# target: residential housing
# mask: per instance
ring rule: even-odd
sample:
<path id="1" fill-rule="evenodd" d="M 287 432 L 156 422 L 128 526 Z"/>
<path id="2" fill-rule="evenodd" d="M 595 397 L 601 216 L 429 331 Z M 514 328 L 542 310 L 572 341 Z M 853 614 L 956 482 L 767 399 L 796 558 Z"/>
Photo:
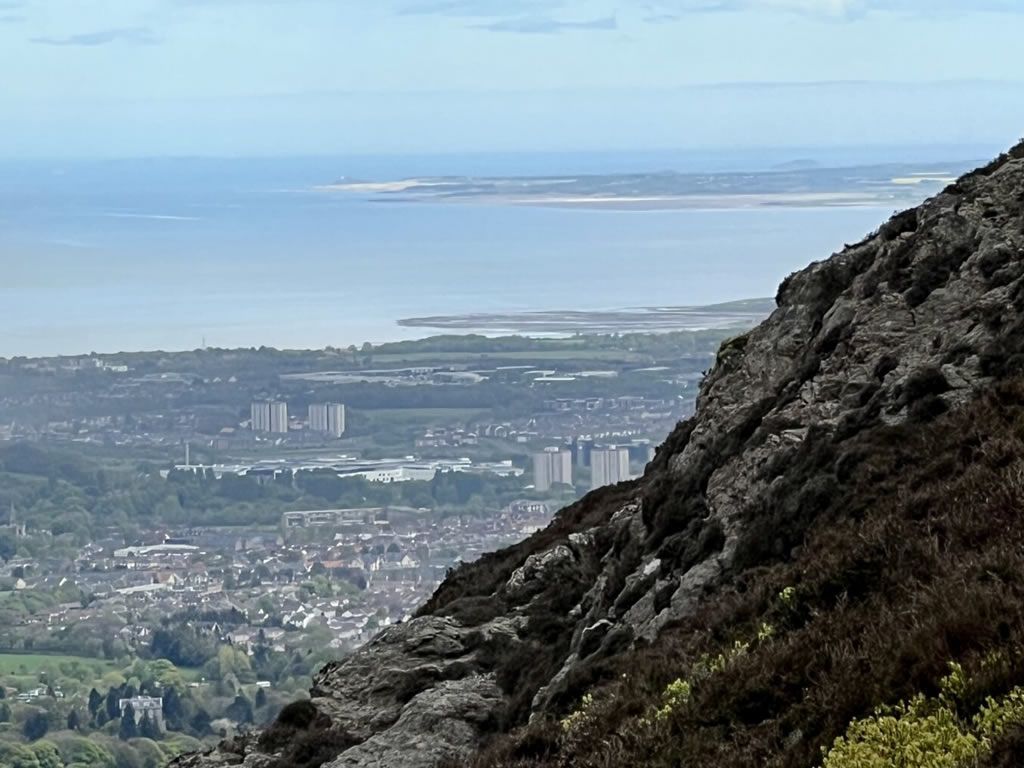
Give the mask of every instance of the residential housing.
<path id="1" fill-rule="evenodd" d="M 593 449 L 591 453 L 592 485 L 594 489 L 619 483 L 630 478 L 630 462 L 629 449 L 625 447 L 608 446 Z"/>
<path id="2" fill-rule="evenodd" d="M 322 403 L 318 404 L 311 404 L 308 409 L 308 426 L 311 431 L 323 433 L 339 439 L 344 435 L 346 428 L 346 412 L 344 404 L 332 403 Z"/>
<path id="3" fill-rule="evenodd" d="M 251 427 L 254 432 L 259 432 L 281 434 L 288 434 L 288 410 L 287 403 L 275 401 L 254 401 L 251 405 Z"/>
<path id="4" fill-rule="evenodd" d="M 573 465 L 571 452 L 558 447 L 548 447 L 544 451 L 533 454 L 534 482 L 535 489 L 540 492 L 548 491 L 555 484 L 572 485 L 572 475 Z"/>

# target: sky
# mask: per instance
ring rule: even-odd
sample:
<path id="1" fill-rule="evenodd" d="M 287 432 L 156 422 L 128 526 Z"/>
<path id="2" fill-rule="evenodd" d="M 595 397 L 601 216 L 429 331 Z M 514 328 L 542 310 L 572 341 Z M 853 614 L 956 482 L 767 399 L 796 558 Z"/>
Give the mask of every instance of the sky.
<path id="1" fill-rule="evenodd" d="M 1011 55 L 1024 41 L 1024 0 L 0 0 L 0 157 L 207 155 L 214 156 L 580 150 L 932 144 L 1006 145 L 1024 133 L 1024 56 Z"/>

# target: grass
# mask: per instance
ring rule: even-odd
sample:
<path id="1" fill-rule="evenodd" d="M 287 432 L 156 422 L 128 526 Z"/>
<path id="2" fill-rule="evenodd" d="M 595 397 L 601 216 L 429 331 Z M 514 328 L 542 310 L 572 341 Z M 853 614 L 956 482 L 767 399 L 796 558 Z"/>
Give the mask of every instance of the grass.
<path id="1" fill-rule="evenodd" d="M 47 669 L 57 669 L 61 664 L 78 663 L 84 666 L 94 666 L 98 669 L 102 668 L 103 672 L 118 671 L 122 668 L 116 662 L 100 659 L 63 654 L 29 654 L 0 652 L 0 675 L 14 675 L 21 674 L 22 667 L 30 674 Z"/>
<path id="2" fill-rule="evenodd" d="M 187 682 L 200 682 L 204 674 L 202 668 L 178 667 L 177 669 L 181 674 L 183 679 Z"/>
<path id="3" fill-rule="evenodd" d="M 43 684 L 41 677 L 45 672 L 45 680 L 54 686 L 63 687 L 68 694 L 76 690 L 82 694 L 93 687 L 105 691 L 102 681 L 105 676 L 111 673 L 120 673 L 122 668 L 119 663 L 102 659 L 82 657 L 65 654 L 0 653 L 0 680 L 23 691 Z M 78 667 L 75 672 L 71 667 Z"/>

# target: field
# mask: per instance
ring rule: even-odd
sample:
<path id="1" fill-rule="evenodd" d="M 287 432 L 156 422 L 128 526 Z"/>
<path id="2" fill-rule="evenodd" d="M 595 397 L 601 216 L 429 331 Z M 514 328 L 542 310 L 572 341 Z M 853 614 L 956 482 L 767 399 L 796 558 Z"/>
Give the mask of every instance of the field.
<path id="1" fill-rule="evenodd" d="M 84 695 L 91 688 L 95 687 L 99 690 L 106 690 L 107 686 L 119 684 L 123 679 L 119 664 L 107 660 L 64 655 L 0 653 L 0 684 L 26 690 L 39 686 L 51 685 L 62 690 L 69 695 Z"/>
<path id="2" fill-rule="evenodd" d="M 46 680 L 53 684 L 84 690 L 94 686 L 104 691 L 109 685 L 117 685 L 130 671 L 122 662 L 63 654 L 0 653 L 0 677 L 6 684 L 27 687 L 40 683 L 40 673 L 46 673 Z M 181 667 L 176 669 L 186 682 L 199 682 L 202 678 L 202 669 Z"/>
<path id="3" fill-rule="evenodd" d="M 34 674 L 44 670 L 58 670 L 61 665 L 79 664 L 86 667 L 102 670 L 100 676 L 111 671 L 120 671 L 120 666 L 115 662 L 100 659 L 56 654 L 34 654 L 4 653 L 0 652 L 0 676 Z"/>

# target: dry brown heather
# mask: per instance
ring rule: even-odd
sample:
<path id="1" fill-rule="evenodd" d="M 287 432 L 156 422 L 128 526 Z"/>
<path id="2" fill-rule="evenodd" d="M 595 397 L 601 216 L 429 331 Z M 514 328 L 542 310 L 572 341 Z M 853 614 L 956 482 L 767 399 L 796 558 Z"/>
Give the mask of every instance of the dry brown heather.
<path id="1" fill-rule="evenodd" d="M 571 731 L 555 718 L 546 718 L 497 740 L 477 758 L 461 764 L 481 768 L 524 766 L 809 766 L 821 761 L 821 749 L 843 733 L 851 720 L 868 715 L 880 703 L 895 703 L 919 693 L 934 694 L 951 661 L 961 661 L 973 682 L 961 705 L 966 713 L 975 712 L 986 696 L 1004 694 L 1024 680 L 1024 382 L 1016 380 L 994 388 L 958 414 L 943 416 L 928 424 L 878 428 L 857 436 L 840 451 L 809 449 L 801 459 L 809 487 L 827 481 L 829 491 L 814 502 L 818 512 L 808 526 L 796 518 L 784 535 L 806 541 L 790 561 L 743 571 L 688 620 L 666 629 L 651 647 L 605 659 L 573 684 L 569 699 L 591 693 L 594 702 Z M 691 699 L 664 718 L 651 717 L 651 707 L 661 707 L 664 689 L 678 679 L 693 680 Z M 1018 765 L 1024 734 L 1018 730 L 1007 733 L 988 765 Z M 983 670 L 982 661 L 995 650 L 1006 662 Z M 727 662 L 709 673 L 702 668 L 722 654 Z M 744 653 L 733 653 L 737 642 L 751 645 Z"/>

